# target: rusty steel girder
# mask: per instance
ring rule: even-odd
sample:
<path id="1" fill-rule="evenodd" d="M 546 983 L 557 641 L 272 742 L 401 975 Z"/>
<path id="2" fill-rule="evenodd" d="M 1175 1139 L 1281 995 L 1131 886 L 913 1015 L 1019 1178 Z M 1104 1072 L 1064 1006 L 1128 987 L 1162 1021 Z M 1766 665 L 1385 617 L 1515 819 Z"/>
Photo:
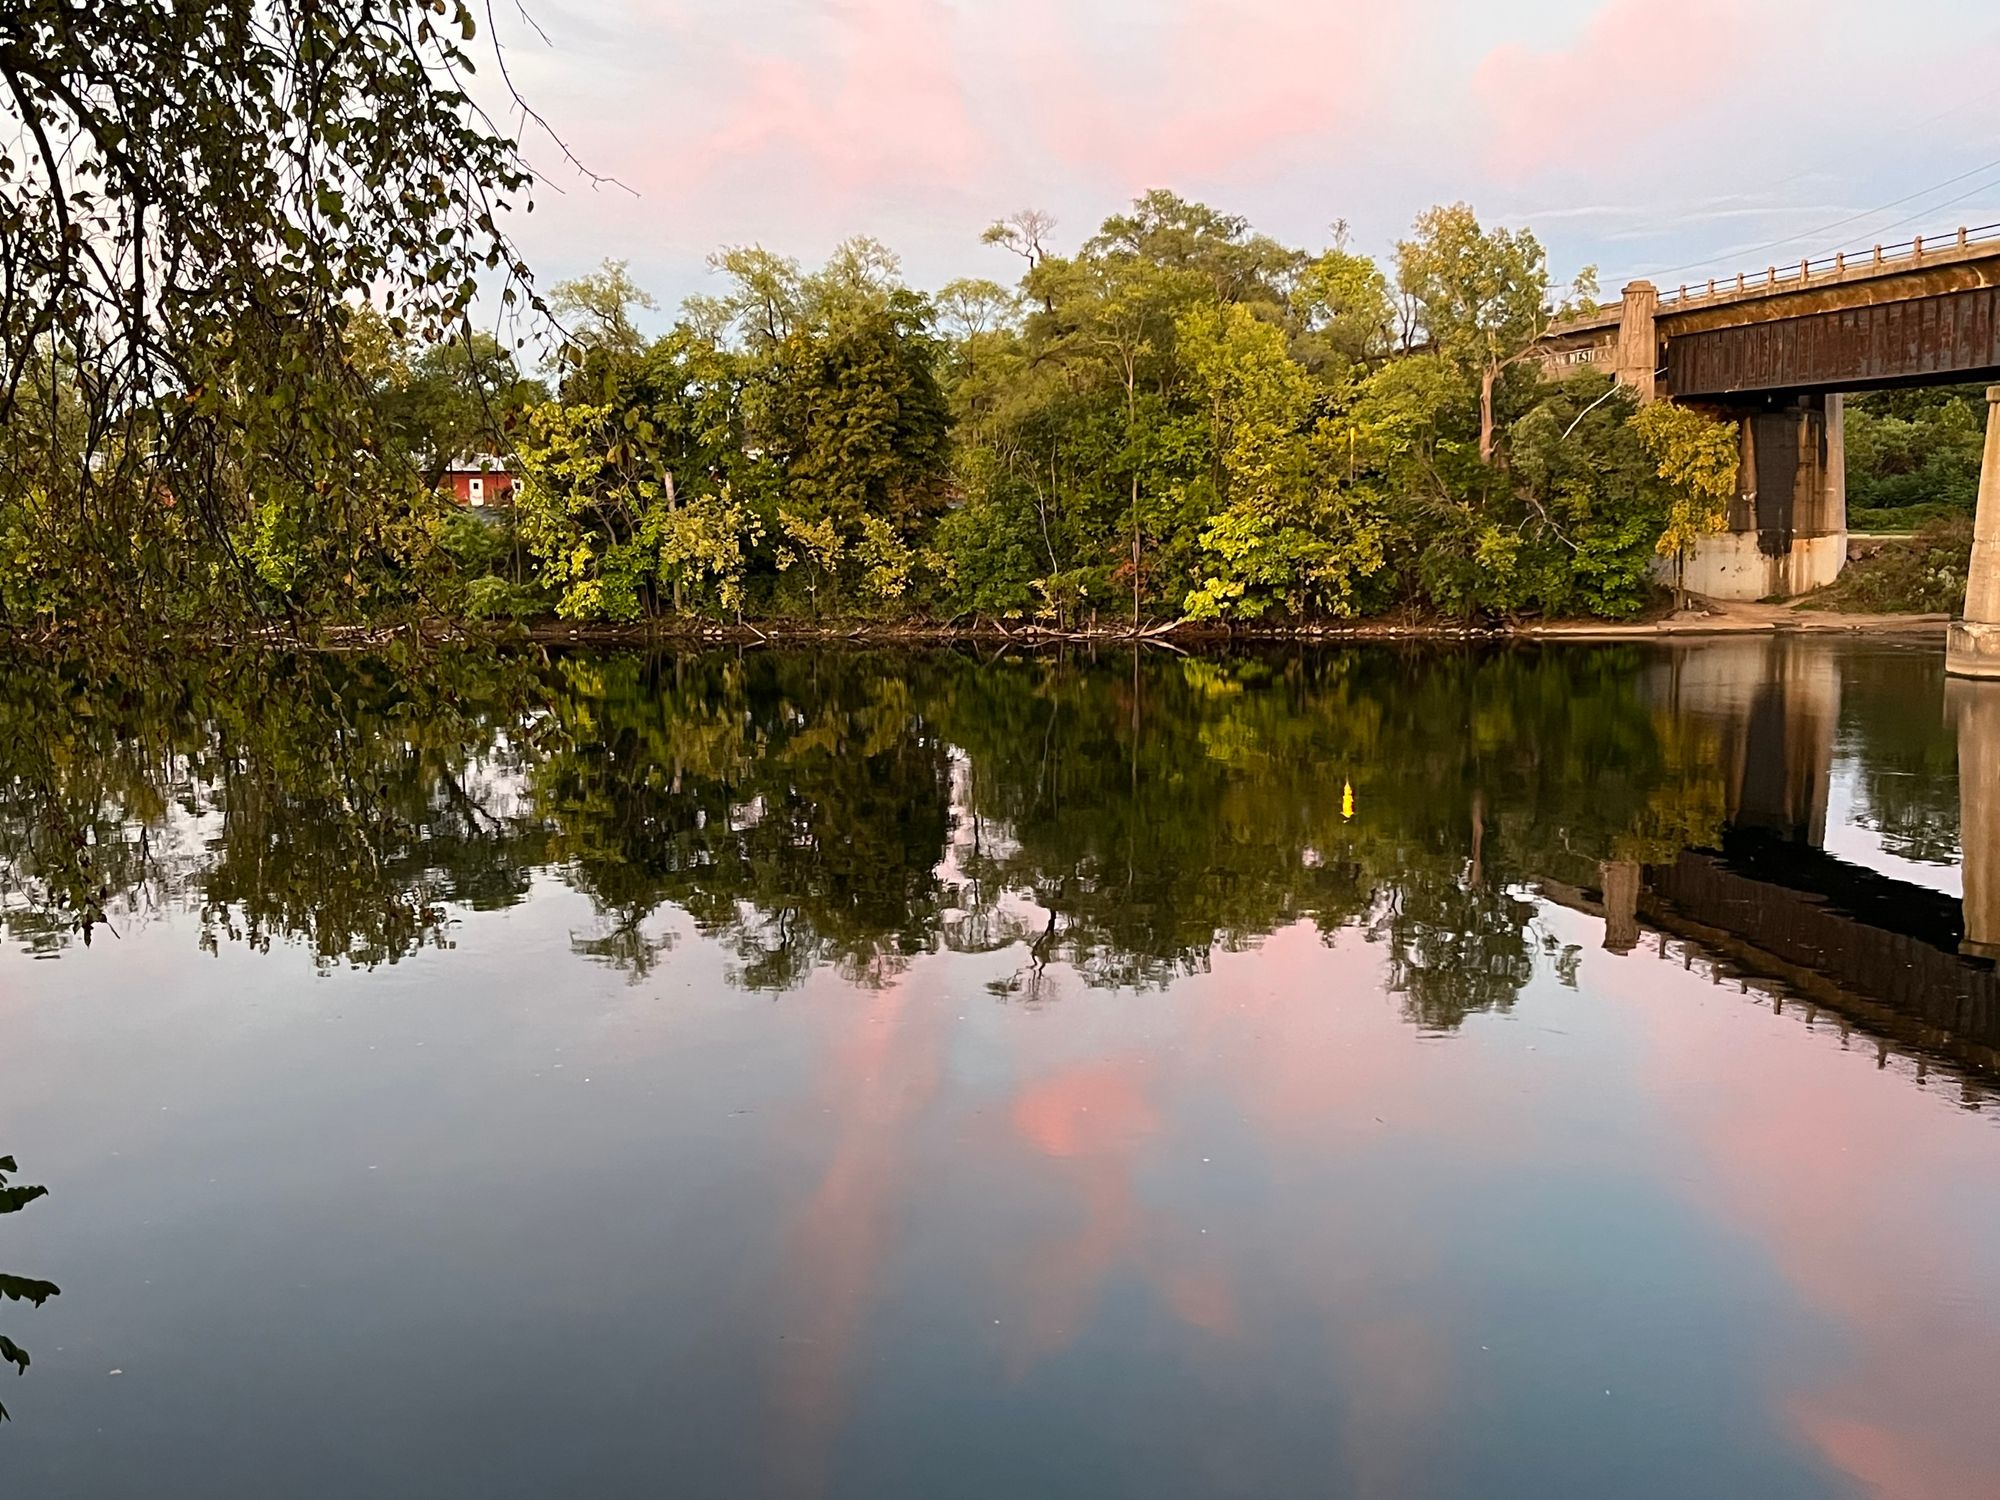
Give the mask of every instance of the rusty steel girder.
<path id="1" fill-rule="evenodd" d="M 1759 392 L 1854 391 L 1931 381 L 1983 379 L 2000 375 L 2000 287 L 1978 287 L 1915 298 L 1686 332 L 1666 331 L 1667 388 L 1674 398 L 1700 398 Z"/>

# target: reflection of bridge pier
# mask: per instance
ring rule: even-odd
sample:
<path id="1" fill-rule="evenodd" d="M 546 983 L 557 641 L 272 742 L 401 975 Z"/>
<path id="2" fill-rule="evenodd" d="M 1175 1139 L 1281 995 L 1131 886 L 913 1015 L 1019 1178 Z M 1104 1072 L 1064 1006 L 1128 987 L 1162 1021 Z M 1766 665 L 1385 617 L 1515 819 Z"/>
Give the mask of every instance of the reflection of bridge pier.
<path id="1" fill-rule="evenodd" d="M 2000 1078 L 2000 770 L 2000 681 L 1947 683 L 1946 708 L 1958 742 L 1963 899 L 1823 853 L 1837 721 L 1843 692 L 1841 655 L 1813 643 L 1777 638 L 1721 640 L 1661 655 L 1649 668 L 1649 691 L 1664 713 L 1708 727 L 1726 778 L 1726 824 L 1712 847 L 1690 848 L 1654 863 L 1610 859 L 1599 865 L 1599 899 L 1545 880 L 1545 895 L 1604 917 L 1604 948 L 1631 953 L 1649 928 L 1691 945 L 1734 973 L 1765 979 L 1918 1056 L 1951 1061 L 1970 1080 Z"/>
<path id="2" fill-rule="evenodd" d="M 1841 700 L 1840 668 L 1834 655 L 1815 644 L 1780 635 L 1720 639 L 1667 654 L 1654 669 L 1649 691 L 1662 709 L 1679 720 L 1700 724 L 1713 732 L 1727 787 L 1726 818 L 1732 827 L 1761 829 L 1789 842 L 1818 846 L 1824 839 L 1833 750 Z"/>
<path id="3" fill-rule="evenodd" d="M 1736 827 L 1762 829 L 1790 842 L 1818 847 L 1824 843 L 1833 746 L 1840 704 L 1840 683 L 1836 661 L 1825 651 L 1803 649 L 1803 643 L 1773 637 L 1766 676 L 1756 688 L 1730 763 L 1729 821 Z"/>
<path id="4" fill-rule="evenodd" d="M 1956 724 L 1958 743 L 1964 937 L 1961 950 L 1988 958 L 2000 958 L 2000 682 L 1955 680 L 1947 683 L 1947 708 Z"/>

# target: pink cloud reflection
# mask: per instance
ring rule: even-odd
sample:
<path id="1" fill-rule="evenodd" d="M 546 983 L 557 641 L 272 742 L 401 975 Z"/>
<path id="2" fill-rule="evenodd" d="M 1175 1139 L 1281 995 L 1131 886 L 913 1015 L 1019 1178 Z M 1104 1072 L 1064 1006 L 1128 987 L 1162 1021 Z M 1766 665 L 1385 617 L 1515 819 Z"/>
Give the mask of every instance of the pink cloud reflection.
<path id="1" fill-rule="evenodd" d="M 1788 1368 L 1776 1404 L 1827 1460 L 1885 1500 L 1981 1500 L 2000 1493 L 2000 1436 L 1987 1416 L 1992 1372 L 2000 1363 L 2000 1316 L 1988 1292 L 1992 1263 L 1966 1229 L 1959 1197 L 1964 1184 L 1992 1176 L 1991 1122 L 1970 1120 L 1948 1101 L 1955 1086 L 1945 1081 L 1921 1091 L 1875 1070 L 1873 1047 L 1842 1051 L 1825 1032 L 1808 1038 L 1796 1013 L 1732 1027 L 1737 1045 L 1717 1048 L 1701 982 L 1672 965 L 1629 965 L 1627 984 L 1641 996 L 1656 1094 L 1707 1167 L 1694 1179 L 1712 1213 L 1759 1238 L 1805 1302 L 1838 1331 L 1842 1347 L 1802 1381 Z"/>

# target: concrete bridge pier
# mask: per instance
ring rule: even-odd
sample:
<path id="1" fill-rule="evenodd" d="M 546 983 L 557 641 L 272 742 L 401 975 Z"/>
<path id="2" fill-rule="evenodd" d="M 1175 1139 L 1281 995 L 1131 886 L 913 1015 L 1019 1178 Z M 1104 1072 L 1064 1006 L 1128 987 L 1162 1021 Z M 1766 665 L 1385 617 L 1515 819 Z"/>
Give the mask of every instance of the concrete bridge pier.
<path id="1" fill-rule="evenodd" d="M 1748 600 L 1799 595 L 1835 581 L 1848 558 L 1843 397 L 1832 394 L 1774 398 L 1724 409 L 1740 428 L 1741 459 L 1737 496 L 1730 509 L 1727 531 L 1702 538 L 1689 554 L 1685 585 L 1693 592 L 1720 599 Z"/>
<path id="2" fill-rule="evenodd" d="M 1614 378 L 1634 392 L 1641 404 L 1649 404 L 1658 397 L 1660 347 L 1657 325 L 1659 294 L 1652 282 L 1638 279 L 1623 289 L 1615 341 L 1611 347 L 1611 372 Z"/>
<path id="3" fill-rule="evenodd" d="M 1946 666 L 1949 673 L 1965 677 L 2000 678 L 2000 385 L 1987 388 L 1988 414 L 1964 616 L 1949 628 Z"/>

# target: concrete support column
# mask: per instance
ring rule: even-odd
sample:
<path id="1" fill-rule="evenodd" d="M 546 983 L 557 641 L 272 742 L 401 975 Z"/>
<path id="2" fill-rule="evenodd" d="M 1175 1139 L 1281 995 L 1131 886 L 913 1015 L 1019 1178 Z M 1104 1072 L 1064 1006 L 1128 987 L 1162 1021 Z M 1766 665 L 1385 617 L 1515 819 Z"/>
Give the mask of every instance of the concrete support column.
<path id="1" fill-rule="evenodd" d="M 2000 958 L 2000 683 L 1984 681 L 1955 681 L 1947 684 L 1946 700 L 1957 726 L 1961 810 L 1962 896 L 1965 933 L 1961 950 L 1983 957 Z"/>
<path id="2" fill-rule="evenodd" d="M 1947 671 L 1964 677 L 2000 677 L 2000 385 L 1987 389 L 1988 414 L 1967 594 L 1963 619 L 1951 625 L 1947 653 Z"/>
<path id="3" fill-rule="evenodd" d="M 1723 600 L 1795 596 L 1832 582 L 1846 565 L 1847 545 L 1843 399 L 1837 395 L 1751 401 L 1722 409 L 1739 424 L 1740 460 L 1738 490 L 1728 512 L 1728 531 L 1700 539 L 1691 552 L 1685 575 L 1689 591 Z"/>
<path id="4" fill-rule="evenodd" d="M 1757 466 L 1756 425 L 1746 412 L 1731 417 L 1738 429 L 1739 463 L 1737 491 L 1729 510 L 1727 528 L 1730 535 L 1754 534 L 1756 530 Z"/>
<path id="5" fill-rule="evenodd" d="M 1824 397 L 1824 436 L 1825 452 L 1822 498 L 1820 512 L 1822 534 L 1838 534 L 1844 539 L 1848 530 L 1847 513 L 1844 396 L 1836 393 Z M 1841 566 L 1845 566 L 1845 549 L 1843 544 Z"/>
<path id="6" fill-rule="evenodd" d="M 1619 331 L 1612 372 L 1618 381 L 1634 391 L 1642 404 L 1653 402 L 1657 395 L 1658 345 L 1657 322 L 1658 292 L 1651 282 L 1640 280 L 1628 285 L 1623 289 Z"/>

